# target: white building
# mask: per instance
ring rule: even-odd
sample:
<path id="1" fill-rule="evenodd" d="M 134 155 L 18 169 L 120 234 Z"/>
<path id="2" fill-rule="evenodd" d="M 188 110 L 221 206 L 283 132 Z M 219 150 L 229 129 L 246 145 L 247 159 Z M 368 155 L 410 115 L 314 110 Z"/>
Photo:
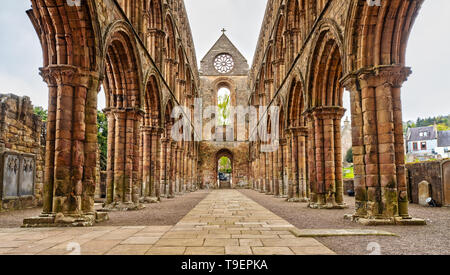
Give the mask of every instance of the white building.
<path id="1" fill-rule="evenodd" d="M 437 154 L 441 156 L 443 157 L 441 158 L 450 158 L 450 131 L 440 131 L 442 132 L 438 132 L 438 144 L 436 150 Z"/>
<path id="2" fill-rule="evenodd" d="M 423 161 L 432 158 L 450 158 L 450 131 L 444 131 L 438 132 L 436 125 L 427 127 L 409 128 L 406 135 L 406 151 L 409 157 L 411 156 L 420 161 Z"/>
<path id="3" fill-rule="evenodd" d="M 406 135 L 407 153 L 412 154 L 419 156 L 425 156 L 432 155 L 436 154 L 436 149 L 438 145 L 437 138 L 437 129 L 433 125 L 428 127 L 409 128 Z"/>

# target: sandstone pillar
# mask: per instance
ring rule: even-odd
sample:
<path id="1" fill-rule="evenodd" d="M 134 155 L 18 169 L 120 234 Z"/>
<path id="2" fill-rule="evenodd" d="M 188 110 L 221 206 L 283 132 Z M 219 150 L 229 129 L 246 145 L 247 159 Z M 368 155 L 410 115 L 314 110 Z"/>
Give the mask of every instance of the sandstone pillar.
<path id="1" fill-rule="evenodd" d="M 287 129 L 286 132 L 286 143 L 287 141 L 286 148 L 286 171 L 287 177 L 286 175 L 287 183 L 286 181 L 287 187 L 286 193 L 287 197 L 287 200 L 289 200 L 294 197 L 293 196 L 294 189 L 293 184 L 294 183 L 293 176 L 293 137 L 291 129 Z"/>
<path id="2" fill-rule="evenodd" d="M 170 157 L 169 161 L 170 165 L 169 174 L 169 198 L 174 198 L 175 196 L 176 175 L 177 168 L 176 153 L 177 144 L 175 141 L 171 141 L 169 145 L 170 151 L 169 155 Z"/>
<path id="3" fill-rule="evenodd" d="M 284 197 L 286 193 L 285 191 L 286 173 L 285 171 L 286 167 L 286 157 L 285 159 L 286 153 L 286 149 L 287 143 L 286 139 L 280 139 L 279 161 L 278 163 L 279 165 L 279 189 L 278 187 L 280 197 Z"/>
<path id="4" fill-rule="evenodd" d="M 151 154 L 150 173 L 151 171 L 150 178 L 151 180 L 150 197 L 156 197 L 160 201 L 161 193 L 160 187 L 161 169 L 161 136 L 162 130 L 158 127 L 152 127 L 151 134 Z"/>
<path id="5" fill-rule="evenodd" d="M 41 73 L 49 88 L 49 116 L 47 130 L 46 164 L 44 180 L 43 199 L 44 206 L 42 216 L 24 220 L 24 226 L 28 227 L 51 226 L 90 226 L 94 224 L 95 220 L 94 202 L 96 177 L 95 176 L 97 143 L 96 139 L 97 133 L 97 93 L 99 86 L 99 78 L 96 73 L 85 71 L 79 68 L 68 65 L 56 65 L 41 69 Z"/>
<path id="6" fill-rule="evenodd" d="M 279 167 L 279 153 L 282 147 L 278 146 L 276 151 L 273 152 L 273 195 L 275 196 L 279 196 L 279 180 L 280 176 Z"/>
<path id="7" fill-rule="evenodd" d="M 107 161 L 107 168 L 106 191 L 106 204 L 111 204 L 114 200 L 114 167 L 115 161 L 114 163 L 115 151 L 115 126 L 116 124 L 115 119 L 115 115 L 111 109 L 107 109 L 105 112 L 108 122 L 108 138 Z"/>
<path id="8" fill-rule="evenodd" d="M 169 139 L 165 137 L 161 139 L 161 153 L 160 157 L 161 161 L 160 160 L 161 166 L 161 175 L 160 179 L 161 183 L 161 193 L 166 197 L 168 196 L 169 182 L 169 168 L 170 170 L 169 161 Z"/>
<path id="9" fill-rule="evenodd" d="M 153 189 L 151 177 L 151 162 L 152 148 L 151 127 L 146 126 L 141 129 L 142 141 L 142 147 L 140 151 L 142 154 L 142 185 L 143 191 L 142 193 L 143 197 L 152 197 L 152 189 Z"/>
<path id="10" fill-rule="evenodd" d="M 307 172 L 307 144 L 306 140 L 307 140 L 308 131 L 307 127 L 298 127 L 296 133 L 297 133 L 298 155 L 298 198 L 300 202 L 305 202 L 309 201 L 309 196 L 307 180 L 308 177 Z"/>
<path id="11" fill-rule="evenodd" d="M 404 164 L 404 143 L 402 135 L 402 119 L 400 95 L 400 88 L 411 72 L 408 67 L 395 66 L 383 66 L 364 69 L 344 77 L 342 82 L 351 92 L 353 146 L 355 169 L 356 213 L 351 217 L 354 220 L 367 225 L 390 224 L 425 224 L 425 220 L 413 219 L 408 215 L 408 205 Z"/>
<path id="12" fill-rule="evenodd" d="M 160 69 L 162 68 L 163 54 L 162 52 L 164 48 L 164 41 L 165 33 L 161 30 L 153 28 L 147 30 L 147 36 L 148 34 L 147 43 L 147 47 L 149 50 L 152 57 L 156 64 Z"/>
<path id="13" fill-rule="evenodd" d="M 314 194 L 311 199 L 309 207 L 314 208 L 337 209 L 347 208 L 343 201 L 343 186 L 342 175 L 342 154 L 335 151 L 340 151 L 341 145 L 340 134 L 335 134 L 340 131 L 340 121 L 346 110 L 340 107 L 318 107 L 312 109 L 312 122 L 314 126 L 315 160 L 315 181 Z"/>

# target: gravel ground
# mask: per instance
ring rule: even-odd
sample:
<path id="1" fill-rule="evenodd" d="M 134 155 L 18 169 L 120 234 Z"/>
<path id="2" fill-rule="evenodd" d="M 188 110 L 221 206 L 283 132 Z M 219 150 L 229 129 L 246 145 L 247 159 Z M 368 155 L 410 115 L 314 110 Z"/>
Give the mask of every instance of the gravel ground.
<path id="1" fill-rule="evenodd" d="M 40 215 L 42 212 L 42 208 L 33 208 L 31 209 L 19 210 L 7 212 L 1 212 L 0 215 L 0 228 L 15 228 L 19 227 L 23 224 L 23 220 L 26 218 L 34 217 Z"/>
<path id="2" fill-rule="evenodd" d="M 399 237 L 372 236 L 356 237 L 357 236 L 343 237 L 328 237 L 316 238 L 322 243 L 337 253 L 345 255 L 366 255 L 370 254 L 372 250 L 368 250 L 369 243 L 374 242 L 379 244 L 381 254 L 386 255 L 394 254 L 395 255 L 418 254 L 422 255 L 435 254 L 450 254 L 450 208 L 430 208 L 417 205 L 411 204 L 409 208 L 410 215 L 416 218 L 422 218 L 427 220 L 428 226 L 388 226 L 366 227 L 343 219 L 344 214 L 354 214 L 354 198 L 350 197 L 345 197 L 345 201 L 351 208 L 343 210 L 325 210 L 309 209 L 305 203 L 288 203 L 283 199 L 270 196 L 251 190 L 241 190 L 242 193 L 286 220 L 300 229 L 350 229 L 354 228 L 383 230 L 397 234 Z"/>
<path id="3" fill-rule="evenodd" d="M 186 215 L 202 200 L 210 193 L 206 191 L 198 191 L 193 193 L 189 193 L 174 199 L 163 199 L 162 203 L 154 204 L 146 204 L 146 208 L 140 211 L 120 212 L 110 212 L 109 214 L 110 220 L 106 222 L 101 223 L 100 226 L 159 226 L 174 225 L 177 223 Z"/>
<path id="4" fill-rule="evenodd" d="M 209 192 L 205 191 L 197 191 L 199 192 L 189 193 L 174 199 L 163 199 L 162 203 L 154 204 L 146 204 L 146 208 L 140 211 L 120 212 L 110 212 L 109 214 L 110 220 L 109 221 L 98 224 L 98 226 L 157 226 L 174 225 L 196 206 L 199 202 L 205 198 Z M 21 226 L 24 218 L 27 218 L 37 216 L 42 213 L 42 208 L 35 208 L 23 210 L 0 213 L 0 228 L 16 228 Z"/>

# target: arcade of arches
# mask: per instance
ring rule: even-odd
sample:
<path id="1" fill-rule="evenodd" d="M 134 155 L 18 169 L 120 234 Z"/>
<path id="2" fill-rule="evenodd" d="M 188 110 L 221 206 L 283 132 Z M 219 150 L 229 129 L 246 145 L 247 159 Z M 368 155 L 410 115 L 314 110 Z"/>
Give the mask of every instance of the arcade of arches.
<path id="1" fill-rule="evenodd" d="M 64 0 L 32 1 L 32 8 L 27 12 L 36 30 L 42 46 L 44 63 L 40 72 L 49 89 L 49 102 L 45 164 L 44 209 L 41 217 L 25 220 L 25 226 L 40 226 L 54 222 L 56 214 L 64 215 L 62 222 L 68 225 L 92 225 L 95 220 L 94 199 L 98 185 L 95 174 L 97 151 L 97 99 L 100 86 L 104 87 L 107 105 L 105 110 L 108 120 L 107 190 L 105 208 L 122 210 L 139 209 L 142 198 L 172 197 L 207 186 L 217 179 L 217 163 L 214 159 L 222 152 L 233 162 L 233 186 L 245 186 L 276 196 L 286 196 L 289 201 L 309 201 L 310 208 L 344 208 L 341 141 L 340 135 L 344 88 L 351 93 L 352 134 L 355 169 L 356 211 L 352 218 L 366 224 L 423 224 L 421 220 L 411 218 L 408 213 L 408 206 L 402 126 L 401 86 L 412 71 L 404 65 L 408 37 L 423 0 L 382 1 L 382 6 L 369 6 L 365 0 L 269 0 L 255 54 L 251 67 L 224 33 L 198 66 L 187 14 L 182 0 L 82 0 L 80 6 L 68 5 Z M 231 106 L 280 107 L 278 151 L 262 152 L 263 141 L 249 141 L 253 130 L 235 121 L 231 124 L 231 139 L 216 139 L 223 129 L 199 129 L 194 127 L 194 101 L 201 97 L 204 106 L 217 104 L 217 91 L 224 87 L 230 90 Z M 191 112 L 189 127 L 194 135 L 204 134 L 202 140 L 176 141 L 170 136 L 175 123 L 171 110 L 181 105 Z"/>

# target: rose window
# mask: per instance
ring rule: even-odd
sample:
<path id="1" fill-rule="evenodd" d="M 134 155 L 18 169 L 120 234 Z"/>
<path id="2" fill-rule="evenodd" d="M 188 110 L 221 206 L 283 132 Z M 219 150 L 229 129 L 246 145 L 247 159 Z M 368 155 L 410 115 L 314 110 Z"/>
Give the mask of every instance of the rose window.
<path id="1" fill-rule="evenodd" d="M 218 56 L 217 56 L 214 62 L 214 66 L 215 68 L 218 72 L 223 74 L 228 73 L 234 68 L 234 62 L 232 57 L 228 54 L 222 54 Z"/>

